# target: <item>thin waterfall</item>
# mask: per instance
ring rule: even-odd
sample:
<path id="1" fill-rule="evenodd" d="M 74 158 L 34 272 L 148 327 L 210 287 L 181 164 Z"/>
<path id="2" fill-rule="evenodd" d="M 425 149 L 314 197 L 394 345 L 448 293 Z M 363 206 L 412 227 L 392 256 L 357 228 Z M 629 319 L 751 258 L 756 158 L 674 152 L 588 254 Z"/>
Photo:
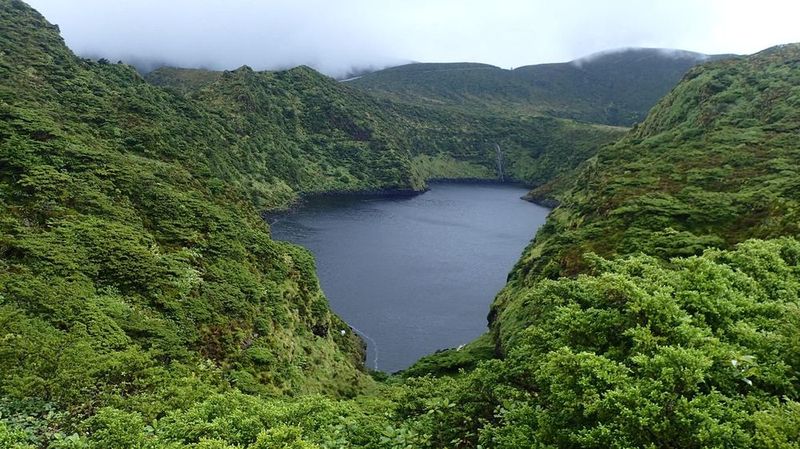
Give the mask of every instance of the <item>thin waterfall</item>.
<path id="1" fill-rule="evenodd" d="M 371 343 L 374 350 L 374 354 L 375 356 L 373 364 L 375 372 L 379 370 L 378 359 L 379 353 L 378 346 L 374 339 L 373 339 L 365 333 L 351 325 L 349 327 L 356 333 L 360 335 L 366 339 L 370 343 Z"/>
<path id="2" fill-rule="evenodd" d="M 503 156 L 502 151 L 499 144 L 495 143 L 496 155 L 497 170 L 500 182 L 504 182 Z"/>

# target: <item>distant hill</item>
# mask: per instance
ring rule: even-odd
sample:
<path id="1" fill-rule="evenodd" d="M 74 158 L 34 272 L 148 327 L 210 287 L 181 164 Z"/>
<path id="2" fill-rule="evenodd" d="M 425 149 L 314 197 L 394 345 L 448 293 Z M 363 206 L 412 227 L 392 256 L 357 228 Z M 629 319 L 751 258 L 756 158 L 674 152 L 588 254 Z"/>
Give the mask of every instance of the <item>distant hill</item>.
<path id="1" fill-rule="evenodd" d="M 423 102 L 402 102 L 374 96 L 303 66 L 288 70 L 255 72 L 246 66 L 233 71 L 217 71 L 163 67 L 144 76 L 151 83 L 178 93 L 215 110 L 221 115 L 232 118 L 237 127 L 246 131 L 249 142 L 259 148 L 254 154 L 272 154 L 276 136 L 284 135 L 297 146 L 292 156 L 282 155 L 281 163 L 258 171 L 275 171 L 277 166 L 291 169 L 278 176 L 293 188 L 305 192 L 380 189 L 381 184 L 367 183 L 375 174 L 396 180 L 395 185 L 402 185 L 401 179 L 408 179 L 417 189 L 422 181 L 430 179 L 498 179 L 518 181 L 534 186 L 540 186 L 567 173 L 592 155 L 603 145 L 619 138 L 625 129 L 544 116 L 515 116 L 491 114 L 478 110 L 440 108 Z M 370 165 L 375 149 L 387 146 L 396 149 L 389 159 L 397 170 L 386 170 Z M 502 173 L 498 171 L 498 150 L 502 160 Z M 403 161 L 410 156 L 411 167 Z"/>
<path id="2" fill-rule="evenodd" d="M 636 48 L 594 54 L 571 62 L 533 65 L 508 70 L 486 64 L 466 63 L 416 63 L 391 68 L 367 74 L 347 83 L 375 94 L 398 101 L 449 107 L 490 110 L 502 114 L 547 115 L 609 125 L 629 126 L 642 120 L 656 101 L 671 90 L 691 67 L 707 60 L 728 57 L 724 55 L 713 56 L 678 50 Z"/>
<path id="3" fill-rule="evenodd" d="M 223 72 L 205 69 L 185 68 L 178 68 L 166 66 L 162 66 L 144 75 L 144 78 L 153 84 L 173 89 L 185 93 L 202 87 L 212 83 L 222 77 Z"/>
<path id="4" fill-rule="evenodd" d="M 522 107 L 500 114 L 477 96 L 468 108 L 444 97 L 406 102 L 375 97 L 304 67 L 278 72 L 256 72 L 246 67 L 224 72 L 161 70 L 147 82 L 130 66 L 78 58 L 65 46 L 57 28 L 20 0 L 0 1 L 0 448 L 49 449 L 480 448 L 796 448 L 800 437 L 800 187 L 800 43 L 693 67 L 641 122 L 619 139 L 621 128 L 532 114 Z M 289 204 L 299 193 L 422 189 L 427 177 L 501 175 L 534 183 L 562 179 L 561 206 L 554 209 L 513 270 L 490 312 L 491 332 L 472 343 L 425 358 L 403 379 L 365 373 L 363 343 L 328 307 L 309 251 L 273 239 L 259 211 Z M 604 55 L 575 63 L 583 71 L 607 60 L 606 79 L 650 89 L 629 69 L 627 81 Z M 576 92 L 569 67 L 555 65 L 531 70 L 563 70 L 566 74 L 549 77 Z M 500 70 L 478 65 L 450 66 L 467 78 Z M 498 174 L 493 162 L 498 148 L 507 162 Z M 600 100 L 587 98 L 586 112 Z M 487 262 L 475 253 L 476 267 Z"/>

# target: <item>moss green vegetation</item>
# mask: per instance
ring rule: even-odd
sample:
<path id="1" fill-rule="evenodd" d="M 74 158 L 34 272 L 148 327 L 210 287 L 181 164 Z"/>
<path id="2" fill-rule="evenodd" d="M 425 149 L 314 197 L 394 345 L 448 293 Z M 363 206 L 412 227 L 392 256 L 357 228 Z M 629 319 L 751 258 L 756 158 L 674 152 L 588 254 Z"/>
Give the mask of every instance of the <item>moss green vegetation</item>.
<path id="1" fill-rule="evenodd" d="M 709 246 L 729 247 L 749 237 L 767 238 L 798 233 L 798 218 L 796 162 L 800 156 L 796 138 L 800 120 L 796 104 L 800 99 L 797 44 L 770 49 L 747 58 L 715 62 L 693 69 L 679 86 L 663 99 L 646 120 L 617 143 L 606 148 L 588 162 L 564 201 L 566 206 L 556 211 L 516 271 L 515 278 L 534 278 L 581 272 L 584 267 L 582 254 L 592 251 L 604 255 L 642 251 L 665 258 L 696 254 Z"/>
<path id="2" fill-rule="evenodd" d="M 397 374 L 407 378 L 429 375 L 441 376 L 458 374 L 462 370 L 469 370 L 475 368 L 479 362 L 495 358 L 495 345 L 493 336 L 488 332 L 473 341 L 460 347 L 441 350 L 433 354 L 421 358 L 410 367 Z"/>
<path id="3" fill-rule="evenodd" d="M 426 179 L 473 179 L 518 181 L 532 186 L 540 186 L 572 171 L 579 164 L 596 153 L 602 145 L 615 141 L 624 133 L 622 128 L 582 123 L 549 117 L 513 117 L 482 111 L 454 110 L 375 99 L 359 90 L 325 77 L 305 67 L 279 72 L 256 72 L 244 67 L 232 72 L 211 72 L 205 70 L 162 68 L 148 74 L 147 79 L 236 122 L 256 152 L 278 153 L 255 169 L 275 171 L 274 164 L 285 167 L 285 172 L 274 175 L 300 192 L 386 190 L 371 180 L 378 174 L 378 180 L 392 179 L 396 189 L 419 189 Z M 297 145 L 297 149 L 286 151 L 274 144 L 276 135 Z M 375 164 L 374 155 L 386 148 L 396 152 L 383 159 L 384 165 Z M 498 147 L 502 157 L 502 167 L 498 167 Z M 306 135 L 313 131 L 313 139 Z"/>
<path id="4" fill-rule="evenodd" d="M 187 94 L 200 89 L 220 80 L 223 76 L 225 72 L 202 69 L 193 69 L 166 67 L 162 67 L 149 72 L 144 77 L 153 84 L 174 90 L 183 94 Z"/>
<path id="5" fill-rule="evenodd" d="M 511 118 L 497 115 L 391 103 L 385 103 L 396 112 L 394 121 L 405 125 L 400 131 L 414 157 L 414 161 L 421 170 L 420 174 L 428 179 L 447 178 L 480 178 L 521 182 L 533 187 L 541 186 L 573 174 L 576 167 L 599 150 L 604 145 L 615 141 L 623 135 L 624 129 L 610 126 L 578 123 L 573 121 L 547 117 L 527 117 Z M 502 173 L 498 167 L 498 151 L 501 159 Z"/>
<path id="6" fill-rule="evenodd" d="M 433 156 L 425 154 L 420 154 L 411 159 L 417 174 L 427 180 L 444 179 L 450 180 L 465 179 L 487 180 L 495 179 L 496 175 L 492 170 L 487 167 L 466 161 L 456 159 L 452 156 L 446 153 L 440 153 Z"/>
<path id="7" fill-rule="evenodd" d="M 397 101 L 451 109 L 483 112 L 488 110 L 497 115 L 524 116 L 551 116 L 612 125 L 630 126 L 642 120 L 650 108 L 677 83 L 689 68 L 703 61 L 727 56 L 708 56 L 691 52 L 654 49 L 630 49 L 594 55 L 571 62 L 525 66 L 510 70 L 484 64 L 464 63 L 415 63 L 370 73 L 347 83 L 377 95 Z"/>
<path id="8" fill-rule="evenodd" d="M 200 378 L 173 380 L 165 396 L 119 397 L 64 432 L 58 427 L 69 421 L 62 411 L 51 411 L 29 421 L 17 410 L 0 428 L 0 441 L 42 444 L 43 434 L 51 447 L 221 448 L 460 447 L 705 447 L 796 448 L 800 418 L 796 375 L 800 358 L 798 295 L 800 291 L 800 243 L 790 238 L 770 241 L 747 241 L 734 251 L 711 250 L 699 257 L 674 259 L 668 266 L 655 257 L 639 256 L 612 261 L 594 257 L 593 273 L 573 279 L 546 280 L 526 290 L 516 312 L 532 322 L 506 344 L 506 358 L 480 363 L 476 368 L 454 377 L 422 377 L 390 382 L 372 394 L 349 400 L 336 400 L 328 397 L 266 398 L 231 390 L 220 392 L 206 384 L 215 373 L 212 367 Z"/>
<path id="9" fill-rule="evenodd" d="M 798 232 L 800 97 L 800 44 L 778 47 L 750 56 L 695 67 L 625 138 L 593 154 L 621 130 L 544 117 L 507 117 L 377 99 L 304 68 L 260 74 L 246 68 L 222 73 L 163 71 L 149 84 L 128 66 L 80 60 L 67 50 L 56 29 L 20 0 L 0 0 L 0 319 L 0 447 L 69 449 L 284 448 L 797 448 L 800 437 L 800 255 Z M 509 173 L 559 191 L 562 202 L 520 260 L 493 307 L 491 332 L 469 345 L 424 358 L 400 376 L 371 376 L 364 371 L 362 342 L 329 309 L 315 276 L 313 259 L 306 250 L 271 240 L 260 210 L 288 205 L 297 194 L 324 191 L 417 190 L 428 176 L 484 176 L 494 170 L 499 145 Z M 581 142 L 573 159 L 562 160 L 573 143 Z M 580 164 L 580 173 L 572 182 L 565 175 Z"/>
<path id="10" fill-rule="evenodd" d="M 273 181 L 277 175 L 258 168 L 282 166 L 268 161 L 275 155 L 256 151 L 231 119 L 218 116 L 146 83 L 128 66 L 92 63 L 74 58 L 51 25 L 21 2 L 5 1 L 0 9 L 2 27 L 0 67 L 0 210 L 0 389 L 4 398 L 34 398 L 87 414 L 112 397 L 146 394 L 167 394 L 172 381 L 183 378 L 188 383 L 211 362 L 220 378 L 244 391 L 279 394 L 322 391 L 349 396 L 370 383 L 362 368 L 363 345 L 329 309 L 315 278 L 313 257 L 300 248 L 273 241 L 253 204 L 285 203 L 291 192 L 287 181 Z M 391 186 L 404 182 L 400 176 L 385 178 Z M 295 143 L 275 140 L 289 151 Z"/>

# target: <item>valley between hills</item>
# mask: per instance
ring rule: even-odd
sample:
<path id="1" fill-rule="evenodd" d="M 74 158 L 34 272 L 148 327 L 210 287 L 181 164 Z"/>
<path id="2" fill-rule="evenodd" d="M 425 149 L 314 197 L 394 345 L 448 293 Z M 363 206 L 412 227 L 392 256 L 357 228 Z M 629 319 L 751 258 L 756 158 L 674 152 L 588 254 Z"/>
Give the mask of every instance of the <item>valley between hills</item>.
<path id="1" fill-rule="evenodd" d="M 127 64 L 77 57 L 65 44 L 58 28 L 21 0 L 0 0 L 0 448 L 222 448 L 797 448 L 800 437 L 800 44 L 779 45 L 745 57 L 631 48 L 570 62 L 505 69 L 479 64 L 408 64 L 340 82 L 304 66 L 278 71 L 160 68 L 143 76 Z M 286 210 L 305 196 L 324 194 L 416 194 L 441 179 L 518 182 L 530 188 L 527 199 L 555 208 L 522 254 L 488 311 L 487 333 L 467 345 L 426 356 L 406 370 L 391 375 L 366 369 L 364 343 L 331 309 L 318 281 L 313 256 L 302 247 L 274 240 L 262 212 Z"/>

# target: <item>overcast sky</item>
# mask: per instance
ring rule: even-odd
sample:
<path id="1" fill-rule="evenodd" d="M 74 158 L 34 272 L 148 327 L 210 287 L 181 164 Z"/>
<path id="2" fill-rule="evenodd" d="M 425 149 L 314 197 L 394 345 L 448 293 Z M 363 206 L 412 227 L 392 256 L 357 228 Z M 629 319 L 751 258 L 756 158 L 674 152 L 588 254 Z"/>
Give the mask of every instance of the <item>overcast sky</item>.
<path id="1" fill-rule="evenodd" d="M 134 59 L 156 60 L 187 67 L 206 67 L 230 69 L 246 64 L 257 69 L 277 69 L 306 63 L 332 76 L 341 76 L 354 67 L 379 67 L 408 61 L 443 62 L 467 61 L 491 63 L 505 68 L 537 63 L 566 61 L 599 51 L 623 47 L 654 47 L 684 49 L 706 53 L 751 53 L 776 44 L 800 41 L 800 1 L 796 0 L 423 0 L 75 0 L 27 0 L 53 23 L 59 24 L 68 45 L 78 54 L 130 61 Z"/>

